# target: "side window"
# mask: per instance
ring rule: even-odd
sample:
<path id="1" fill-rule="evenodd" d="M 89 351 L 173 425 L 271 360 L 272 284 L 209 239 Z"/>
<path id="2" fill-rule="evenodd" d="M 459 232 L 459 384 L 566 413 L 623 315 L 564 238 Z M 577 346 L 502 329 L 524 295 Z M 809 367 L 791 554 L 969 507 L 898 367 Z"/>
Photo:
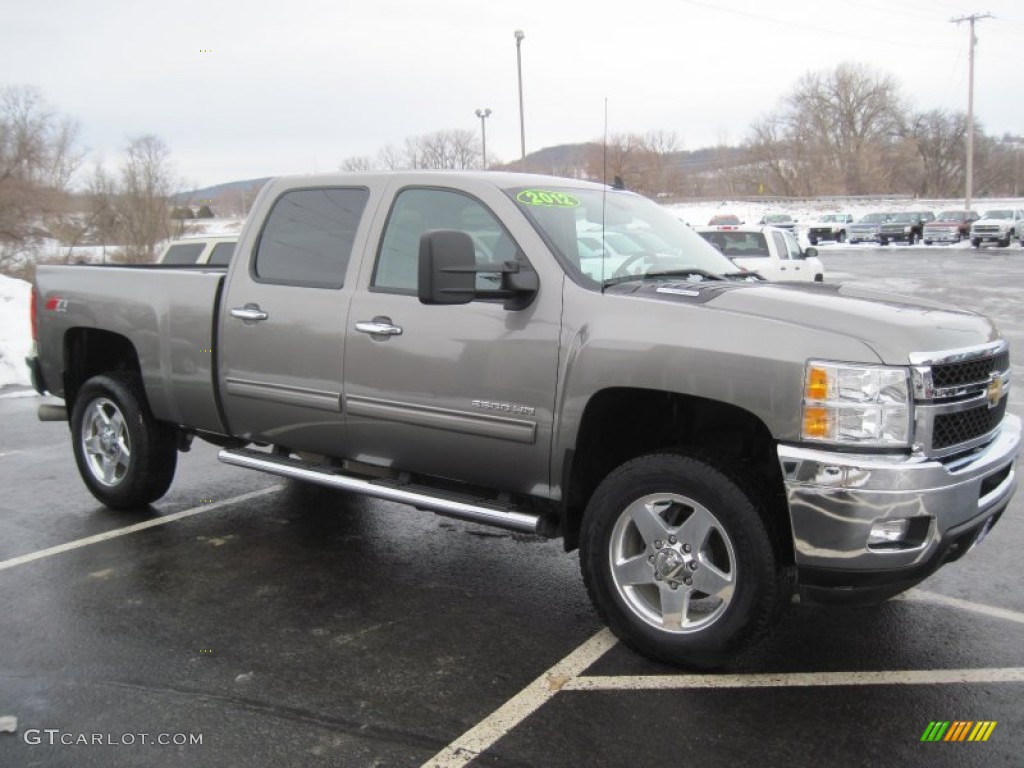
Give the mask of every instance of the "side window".
<path id="1" fill-rule="evenodd" d="M 203 243 L 189 243 L 170 246 L 161 261 L 162 264 L 181 265 L 196 264 L 205 246 Z"/>
<path id="2" fill-rule="evenodd" d="M 802 251 L 794 236 L 787 232 L 783 233 L 784 240 L 787 246 L 788 254 L 790 259 L 798 259 L 802 258 Z"/>
<path id="3" fill-rule="evenodd" d="M 777 254 L 779 259 L 784 260 L 789 259 L 789 250 L 783 233 L 776 231 L 771 233 Z"/>
<path id="4" fill-rule="evenodd" d="M 235 246 L 235 242 L 226 242 L 215 245 L 210 255 L 208 263 L 211 265 L 215 265 L 219 266 L 228 265 L 232 257 Z"/>
<path id="5" fill-rule="evenodd" d="M 377 290 L 413 294 L 417 291 L 419 247 L 421 235 L 429 230 L 446 229 L 467 232 L 473 239 L 478 265 L 516 259 L 518 250 L 514 242 L 491 212 L 480 202 L 463 194 L 439 189 L 406 189 L 398 195 L 390 213 L 383 234 L 371 286 Z M 477 288 L 497 288 L 498 275 L 479 274 L 477 278 Z"/>
<path id="6" fill-rule="evenodd" d="M 260 237 L 255 256 L 254 269 L 256 277 L 266 281 L 315 287 L 340 288 L 343 284 L 357 228 L 369 195 L 368 190 L 355 188 L 295 189 L 284 194 L 275 202 Z"/>

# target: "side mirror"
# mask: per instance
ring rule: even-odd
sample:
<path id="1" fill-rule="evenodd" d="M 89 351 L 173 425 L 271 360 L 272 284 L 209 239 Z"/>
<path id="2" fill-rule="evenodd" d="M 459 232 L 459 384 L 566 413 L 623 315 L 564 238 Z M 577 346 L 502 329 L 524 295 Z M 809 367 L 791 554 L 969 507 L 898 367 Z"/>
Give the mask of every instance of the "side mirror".
<path id="1" fill-rule="evenodd" d="M 803 258 L 813 258 L 818 256 L 818 249 L 812 246 L 805 248 L 803 254 Z"/>
<path id="2" fill-rule="evenodd" d="M 477 299 L 504 299 L 504 309 L 515 310 L 522 309 L 530 304 L 540 287 L 538 274 L 524 261 L 511 260 L 490 264 L 477 264 L 474 241 L 468 233 L 455 230 L 431 230 L 421 235 L 418 268 L 418 297 L 421 303 L 444 305 L 465 304 Z M 500 287 L 494 289 L 476 288 L 478 273 L 497 274 Z"/>
<path id="3" fill-rule="evenodd" d="M 465 304 L 471 302 L 476 296 L 476 259 L 474 243 L 468 233 L 452 230 L 433 230 L 424 233 L 420 238 L 418 272 L 418 296 L 421 303 L 446 305 Z"/>

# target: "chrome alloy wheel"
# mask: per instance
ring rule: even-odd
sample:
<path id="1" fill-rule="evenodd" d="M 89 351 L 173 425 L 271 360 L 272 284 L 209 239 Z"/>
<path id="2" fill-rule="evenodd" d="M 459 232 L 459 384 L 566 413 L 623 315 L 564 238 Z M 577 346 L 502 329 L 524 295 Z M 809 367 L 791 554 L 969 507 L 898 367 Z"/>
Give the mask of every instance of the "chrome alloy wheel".
<path id="1" fill-rule="evenodd" d="M 113 487 L 121 483 L 130 468 L 131 454 L 131 445 L 127 427 L 122 412 L 112 400 L 105 398 L 98 398 L 89 403 L 82 422 L 81 445 L 88 469 L 97 481 L 107 487 Z"/>
<path id="2" fill-rule="evenodd" d="M 641 497 L 628 506 L 617 519 L 609 541 L 609 553 L 612 579 L 619 594 L 634 614 L 653 627 L 675 634 L 684 634 L 704 630 L 723 616 L 733 598 L 737 576 L 737 560 L 732 541 L 723 525 L 707 508 L 687 497 L 675 494 L 660 493 Z"/>

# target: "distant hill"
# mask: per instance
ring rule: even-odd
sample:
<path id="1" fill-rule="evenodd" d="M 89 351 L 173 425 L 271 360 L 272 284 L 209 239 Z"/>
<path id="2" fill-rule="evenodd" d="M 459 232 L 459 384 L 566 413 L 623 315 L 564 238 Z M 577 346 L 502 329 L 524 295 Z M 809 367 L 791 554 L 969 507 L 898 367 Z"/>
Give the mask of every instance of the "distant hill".
<path id="1" fill-rule="evenodd" d="M 240 198 L 244 195 L 250 202 L 263 186 L 271 177 L 261 177 L 263 178 L 233 181 L 198 189 L 180 192 L 172 197 L 172 203 L 179 205 L 191 205 L 198 206 L 204 204 L 214 206 L 228 199 L 234 200 Z"/>

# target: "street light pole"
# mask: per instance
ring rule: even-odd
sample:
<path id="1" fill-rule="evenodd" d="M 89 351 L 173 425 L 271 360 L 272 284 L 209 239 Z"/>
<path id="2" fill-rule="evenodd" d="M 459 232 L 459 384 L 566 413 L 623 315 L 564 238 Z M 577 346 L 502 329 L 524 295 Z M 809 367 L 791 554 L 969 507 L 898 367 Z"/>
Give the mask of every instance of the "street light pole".
<path id="1" fill-rule="evenodd" d="M 524 118 L 523 95 L 521 55 L 521 43 L 525 36 L 523 30 L 515 30 L 517 61 L 518 83 L 519 103 L 521 138 L 521 159 L 525 162 L 525 127 Z"/>
<path id="2" fill-rule="evenodd" d="M 475 112 L 476 116 L 480 119 L 481 124 L 482 146 L 482 166 L 485 171 L 487 168 L 486 133 L 485 119 L 493 113 L 488 107 L 483 109 L 476 109 Z"/>

